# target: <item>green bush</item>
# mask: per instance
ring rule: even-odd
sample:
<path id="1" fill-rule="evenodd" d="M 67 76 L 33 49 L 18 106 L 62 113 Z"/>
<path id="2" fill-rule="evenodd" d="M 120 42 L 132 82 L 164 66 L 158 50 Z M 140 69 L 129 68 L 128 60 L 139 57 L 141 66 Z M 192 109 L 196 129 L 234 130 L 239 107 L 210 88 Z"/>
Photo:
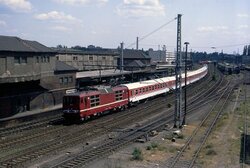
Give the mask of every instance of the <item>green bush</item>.
<path id="1" fill-rule="evenodd" d="M 214 149 L 209 149 L 206 153 L 206 155 L 216 155 L 217 154 L 216 151 L 212 150 Z"/>
<path id="2" fill-rule="evenodd" d="M 211 144 L 209 144 L 204 147 L 207 149 L 209 149 L 213 147 L 213 145 Z"/>
<path id="3" fill-rule="evenodd" d="M 137 148 L 135 148 L 132 154 L 133 157 L 131 158 L 134 160 L 143 160 L 143 155 L 141 149 Z"/>
<path id="4" fill-rule="evenodd" d="M 151 150 L 153 148 L 150 146 L 148 146 L 147 145 L 146 150 Z"/>
<path id="5" fill-rule="evenodd" d="M 154 142 L 152 142 L 151 145 L 152 148 L 157 148 L 158 146 L 158 144 Z"/>

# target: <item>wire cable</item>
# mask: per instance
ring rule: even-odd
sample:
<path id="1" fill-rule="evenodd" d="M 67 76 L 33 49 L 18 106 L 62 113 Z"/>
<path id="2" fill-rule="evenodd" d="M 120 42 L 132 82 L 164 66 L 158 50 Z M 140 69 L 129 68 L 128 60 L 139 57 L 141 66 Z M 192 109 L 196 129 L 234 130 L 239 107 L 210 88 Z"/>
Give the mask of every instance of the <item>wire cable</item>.
<path id="1" fill-rule="evenodd" d="M 140 37 L 138 41 L 141 41 L 153 34 L 161 29 L 171 23 L 177 19 L 177 17 L 175 17 L 175 18 L 162 25 L 156 29 L 149 33 L 145 35 L 141 38 Z M 136 44 L 136 42 L 135 42 L 133 43 L 132 43 L 125 48 L 128 48 Z"/>

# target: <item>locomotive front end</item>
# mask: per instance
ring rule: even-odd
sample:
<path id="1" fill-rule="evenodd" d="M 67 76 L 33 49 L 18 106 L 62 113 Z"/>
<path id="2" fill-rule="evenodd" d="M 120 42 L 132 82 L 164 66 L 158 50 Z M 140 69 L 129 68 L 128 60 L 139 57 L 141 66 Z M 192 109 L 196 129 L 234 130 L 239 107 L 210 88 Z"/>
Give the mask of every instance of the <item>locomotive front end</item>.
<path id="1" fill-rule="evenodd" d="M 75 96 L 71 95 L 66 95 L 65 97 L 64 95 L 63 102 L 63 117 L 68 120 L 79 120 L 80 118 L 80 98 L 78 94 L 78 96 L 74 95 Z"/>

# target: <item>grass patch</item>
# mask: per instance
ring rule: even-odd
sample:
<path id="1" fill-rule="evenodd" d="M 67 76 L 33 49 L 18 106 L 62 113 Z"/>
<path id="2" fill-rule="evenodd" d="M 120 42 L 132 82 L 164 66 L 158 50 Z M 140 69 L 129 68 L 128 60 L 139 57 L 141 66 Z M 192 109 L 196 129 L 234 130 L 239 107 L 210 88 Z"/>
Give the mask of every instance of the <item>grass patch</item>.
<path id="1" fill-rule="evenodd" d="M 173 146 L 168 146 L 170 147 L 167 147 L 168 152 L 173 153 L 177 152 L 179 149 L 177 147 Z"/>
<path id="2" fill-rule="evenodd" d="M 148 146 L 147 145 L 146 150 L 150 150 L 158 148 L 159 146 L 157 143 L 153 142 Z"/>
<path id="3" fill-rule="evenodd" d="M 154 142 L 152 142 L 151 145 L 152 148 L 157 148 L 158 146 L 158 144 Z"/>
<path id="4" fill-rule="evenodd" d="M 176 137 L 179 139 L 184 139 L 184 135 L 182 134 L 180 134 Z"/>

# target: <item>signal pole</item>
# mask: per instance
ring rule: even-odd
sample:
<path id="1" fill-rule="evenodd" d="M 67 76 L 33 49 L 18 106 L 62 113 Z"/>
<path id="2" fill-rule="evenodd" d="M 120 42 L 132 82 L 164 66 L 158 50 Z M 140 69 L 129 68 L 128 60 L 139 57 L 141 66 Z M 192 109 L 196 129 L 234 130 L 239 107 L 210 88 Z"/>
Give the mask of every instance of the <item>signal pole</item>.
<path id="1" fill-rule="evenodd" d="M 181 78 L 182 80 L 181 73 L 181 16 L 183 15 L 179 14 L 178 13 L 177 20 L 177 44 L 176 59 L 175 76 L 176 76 L 175 89 L 175 98 L 176 96 L 175 105 L 174 122 L 174 128 L 177 128 L 177 123 L 180 129 L 182 127 L 181 124 L 180 120 L 182 112 L 182 95 Z"/>
<path id="2" fill-rule="evenodd" d="M 136 50 L 140 49 L 139 48 L 139 37 L 137 37 L 136 40 Z"/>

